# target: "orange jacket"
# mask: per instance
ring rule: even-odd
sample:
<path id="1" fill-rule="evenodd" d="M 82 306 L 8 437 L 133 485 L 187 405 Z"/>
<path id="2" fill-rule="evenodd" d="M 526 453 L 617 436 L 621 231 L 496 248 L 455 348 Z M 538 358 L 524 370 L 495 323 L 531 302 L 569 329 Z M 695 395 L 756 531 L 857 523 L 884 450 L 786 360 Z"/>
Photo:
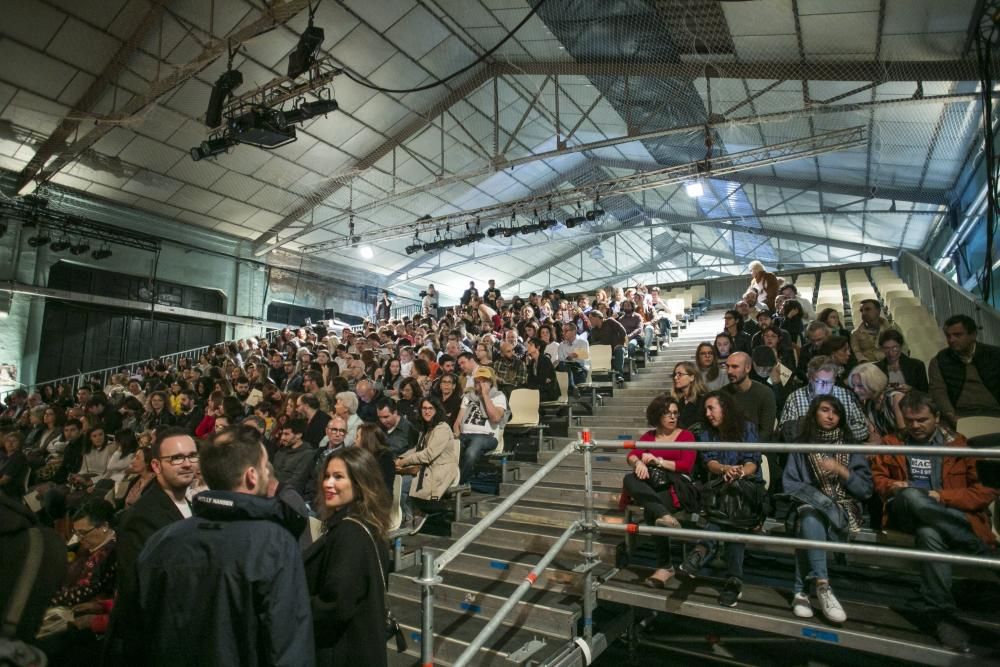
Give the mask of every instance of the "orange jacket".
<path id="1" fill-rule="evenodd" d="M 988 506 L 997 499 L 998 491 L 982 485 L 978 480 L 975 457 L 951 457 L 945 456 L 942 461 L 942 487 L 939 498 L 944 505 L 963 511 L 976 535 L 988 545 L 994 546 L 996 541 L 991 528 Z M 874 455 L 870 462 L 875 490 L 885 502 L 892 497 L 891 483 L 895 481 L 908 481 L 909 471 L 905 455 L 883 454 Z M 966 437 L 946 430 L 946 445 L 950 447 L 967 447 Z M 883 437 L 883 444 L 900 446 L 904 442 L 892 435 Z M 883 512 L 883 528 L 888 518 L 888 512 Z"/>

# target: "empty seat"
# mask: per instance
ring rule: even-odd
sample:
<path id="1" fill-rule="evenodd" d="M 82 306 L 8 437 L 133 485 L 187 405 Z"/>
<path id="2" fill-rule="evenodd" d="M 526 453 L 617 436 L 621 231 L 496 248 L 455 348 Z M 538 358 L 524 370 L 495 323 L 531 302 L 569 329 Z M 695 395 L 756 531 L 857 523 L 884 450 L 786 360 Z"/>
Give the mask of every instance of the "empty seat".
<path id="1" fill-rule="evenodd" d="M 984 435 L 1000 434 L 1000 417 L 980 416 L 969 416 L 958 419 L 957 431 L 968 438 Z"/>

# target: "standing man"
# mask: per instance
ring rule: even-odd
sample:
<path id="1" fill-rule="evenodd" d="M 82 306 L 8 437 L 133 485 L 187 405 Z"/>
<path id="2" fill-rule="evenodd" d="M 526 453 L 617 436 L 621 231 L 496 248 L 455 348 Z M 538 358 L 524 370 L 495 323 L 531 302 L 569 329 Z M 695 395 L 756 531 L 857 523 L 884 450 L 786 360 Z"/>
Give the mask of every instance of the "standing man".
<path id="1" fill-rule="evenodd" d="M 478 290 L 475 285 L 475 281 L 470 281 L 469 288 L 465 290 L 460 300 L 460 304 L 463 306 L 469 306 L 473 299 L 477 299 L 479 296 Z"/>
<path id="2" fill-rule="evenodd" d="M 755 424 L 761 442 L 770 442 L 774 428 L 776 411 L 776 402 L 773 392 L 764 385 L 751 379 L 750 374 L 752 363 L 750 355 L 743 352 L 733 352 L 726 360 L 726 370 L 730 384 L 722 389 L 731 395 L 735 404 L 740 408 L 745 418 Z"/>
<path id="3" fill-rule="evenodd" d="M 162 528 L 192 516 L 192 510 L 186 498 L 187 491 L 194 482 L 198 469 L 199 457 L 195 441 L 184 427 L 171 427 L 157 432 L 157 437 L 147 455 L 156 480 L 145 489 L 138 501 L 123 515 L 116 548 L 118 567 L 117 573 L 118 599 L 113 609 L 111 629 L 109 633 L 109 654 L 117 665 L 142 664 L 146 655 L 145 639 L 137 619 L 139 607 L 136 564 L 147 541 Z"/>
<path id="4" fill-rule="evenodd" d="M 989 506 L 997 497 L 997 491 L 979 483 L 975 459 L 970 457 L 941 457 L 884 453 L 874 456 L 871 467 L 875 489 L 884 502 L 883 524 L 915 535 L 917 549 L 938 552 L 956 552 L 977 555 L 987 555 L 997 545 L 990 524 Z M 945 647 L 962 652 L 970 651 L 968 636 L 954 619 L 957 610 L 951 589 L 951 564 L 921 559 L 921 607 L 936 620 L 936 636 Z M 965 437 L 941 426 L 939 408 L 928 395 L 913 389 L 899 402 L 906 426 L 901 439 L 891 435 L 883 438 L 883 444 L 892 445 L 949 447 L 961 448 L 967 446 Z"/>
<path id="5" fill-rule="evenodd" d="M 376 311 L 376 321 L 389 321 L 391 317 L 391 310 L 393 303 L 390 298 L 389 294 L 387 290 L 382 290 L 381 295 L 377 302 Z"/>
<path id="6" fill-rule="evenodd" d="M 427 289 L 422 295 L 422 317 L 432 317 L 436 318 L 438 313 L 438 296 L 434 285 L 430 284 Z"/>
<path id="7" fill-rule="evenodd" d="M 488 282 L 488 287 L 483 296 L 485 301 L 494 311 L 498 311 L 497 301 L 501 296 L 500 290 L 496 288 L 494 279 L 490 279 Z"/>
<path id="8" fill-rule="evenodd" d="M 315 663 L 311 605 L 299 546 L 282 523 L 284 510 L 276 498 L 267 498 L 268 464 L 266 452 L 256 438 L 238 428 L 218 433 L 211 444 L 204 446 L 201 461 L 202 476 L 210 489 L 194 498 L 194 518 L 168 526 L 149 540 L 138 561 L 138 586 L 142 628 L 148 665 L 181 667 L 267 665 L 310 666 Z"/>

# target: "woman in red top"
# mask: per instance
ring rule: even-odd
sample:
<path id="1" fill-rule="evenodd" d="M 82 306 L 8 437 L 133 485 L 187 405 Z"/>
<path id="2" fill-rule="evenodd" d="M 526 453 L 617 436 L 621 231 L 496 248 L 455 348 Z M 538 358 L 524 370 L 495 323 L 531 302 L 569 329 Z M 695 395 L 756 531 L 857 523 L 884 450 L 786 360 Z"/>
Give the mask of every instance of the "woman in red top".
<path id="1" fill-rule="evenodd" d="M 625 476 L 623 482 L 624 490 L 633 500 L 644 508 L 646 524 L 675 528 L 681 526 L 672 514 L 682 507 L 677 491 L 678 484 L 657 485 L 655 480 L 651 478 L 650 469 L 659 468 L 667 472 L 667 478 L 690 474 L 696 459 L 696 450 L 662 449 L 642 449 L 630 454 L 627 459 L 634 472 Z M 674 442 L 694 442 L 696 437 L 692 433 L 677 426 L 681 406 L 675 398 L 665 394 L 655 398 L 647 407 L 646 414 L 648 425 L 655 427 L 640 438 L 640 442 L 663 442 L 665 447 Z M 670 551 L 670 542 L 668 537 L 654 537 L 657 550 L 657 570 L 645 580 L 646 585 L 655 588 L 661 588 L 674 574 Z"/>

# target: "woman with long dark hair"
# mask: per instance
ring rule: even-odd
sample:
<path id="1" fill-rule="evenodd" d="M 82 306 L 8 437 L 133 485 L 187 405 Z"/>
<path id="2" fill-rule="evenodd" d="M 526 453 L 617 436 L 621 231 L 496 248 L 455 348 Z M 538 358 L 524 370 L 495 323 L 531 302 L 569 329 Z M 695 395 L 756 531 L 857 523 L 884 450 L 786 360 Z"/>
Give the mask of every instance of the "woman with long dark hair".
<path id="1" fill-rule="evenodd" d="M 413 423 L 419 423 L 419 402 L 424 394 L 423 390 L 417 379 L 412 377 L 406 377 L 401 382 L 399 386 L 399 397 L 397 401 L 397 411 Z"/>
<path id="2" fill-rule="evenodd" d="M 352 444 L 367 450 L 376 460 L 386 485 L 387 490 L 391 495 L 395 474 L 394 458 L 388 447 L 388 443 L 385 432 L 378 423 L 361 423 L 355 433 L 355 440 Z"/>
<path id="3" fill-rule="evenodd" d="M 453 432 L 444 408 L 436 398 L 429 396 L 421 399 L 419 403 L 420 417 L 418 424 L 420 435 L 417 445 L 396 459 L 396 469 L 399 474 L 415 476 L 408 495 L 415 510 L 413 532 L 417 532 L 423 525 L 426 513 L 438 510 L 440 497 L 459 479 L 459 442 Z"/>
<path id="4" fill-rule="evenodd" d="M 872 474 L 865 456 L 861 454 L 795 452 L 790 454 L 783 475 L 783 489 L 797 505 L 789 514 L 788 531 L 802 539 L 817 541 L 842 541 L 851 539 L 860 531 L 862 524 L 862 502 L 871 497 L 873 490 Z M 796 565 L 792 610 L 797 617 L 808 618 L 813 616 L 808 587 L 810 580 L 815 584 L 815 591 L 821 612 L 830 622 L 841 623 L 847 619 L 846 614 L 831 589 L 828 572 L 826 551 L 819 549 L 796 550 Z M 802 442 L 831 445 L 853 443 L 853 437 L 847 422 L 846 411 L 840 400 L 831 395 L 819 395 L 813 400 L 805 417 L 801 438 Z"/>
<path id="5" fill-rule="evenodd" d="M 695 442 L 694 434 L 677 426 L 682 405 L 674 397 L 664 394 L 653 399 L 646 410 L 647 423 L 654 428 L 644 434 L 639 441 L 663 443 L 663 449 L 643 449 L 628 455 L 627 460 L 633 471 L 623 478 L 623 488 L 632 500 L 643 507 L 646 524 L 675 528 L 681 525 L 673 515 L 678 510 L 697 511 L 697 494 L 688 475 L 692 472 L 696 457 L 696 451 L 669 448 L 672 442 Z M 656 571 L 645 580 L 645 584 L 653 588 L 663 588 L 665 583 L 674 576 L 669 537 L 655 537 L 654 541 L 657 549 Z"/>
<path id="6" fill-rule="evenodd" d="M 726 375 L 721 372 L 718 351 L 712 343 L 706 342 L 702 342 L 696 347 L 695 362 L 699 373 L 704 384 L 709 391 L 714 391 L 720 389 L 728 383 Z"/>
<path id="7" fill-rule="evenodd" d="M 462 392 L 458 390 L 459 381 L 458 376 L 453 373 L 442 374 L 431 393 L 435 398 L 439 399 L 445 411 L 449 427 L 454 428 L 462 403 Z"/>
<path id="8" fill-rule="evenodd" d="M 716 488 L 719 495 L 743 490 L 743 480 L 752 483 L 760 482 L 758 503 L 763 501 L 763 486 L 760 473 L 761 454 L 757 452 L 747 452 L 728 450 L 702 452 L 704 466 L 710 478 L 706 489 Z M 699 434 L 698 439 L 704 442 L 733 442 L 752 443 L 759 442 L 755 424 L 745 418 L 729 394 L 721 391 L 708 393 L 705 399 L 706 428 Z M 735 607 L 742 595 L 743 562 L 745 544 L 730 541 L 726 546 L 725 553 L 727 579 L 718 599 L 719 605 Z M 703 564 L 710 561 L 717 548 L 717 541 L 703 540 L 690 550 L 678 572 L 685 577 L 694 578 L 700 570 Z M 715 532 L 741 530 L 732 526 L 709 521 L 705 529 Z M 747 491 L 756 491 L 752 486 Z"/>
<path id="9" fill-rule="evenodd" d="M 359 447 L 345 447 L 332 452 L 323 465 L 317 492 L 325 532 L 304 554 L 306 577 L 310 594 L 318 665 L 326 667 L 353 665 L 384 667 L 387 663 L 385 628 L 385 599 L 388 556 L 387 543 L 391 500 L 380 474 L 377 462 L 367 450 Z"/>

